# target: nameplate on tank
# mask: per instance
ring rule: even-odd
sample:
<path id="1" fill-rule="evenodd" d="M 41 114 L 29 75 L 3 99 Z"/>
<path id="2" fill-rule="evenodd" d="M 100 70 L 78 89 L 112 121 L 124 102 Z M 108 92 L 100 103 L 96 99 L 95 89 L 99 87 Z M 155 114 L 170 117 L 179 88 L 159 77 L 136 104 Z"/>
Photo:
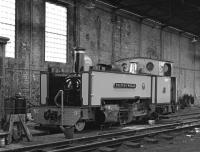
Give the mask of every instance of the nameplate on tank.
<path id="1" fill-rule="evenodd" d="M 132 88 L 132 89 L 136 88 L 136 84 L 124 83 L 114 83 L 114 86 L 112 87 L 117 88 Z"/>

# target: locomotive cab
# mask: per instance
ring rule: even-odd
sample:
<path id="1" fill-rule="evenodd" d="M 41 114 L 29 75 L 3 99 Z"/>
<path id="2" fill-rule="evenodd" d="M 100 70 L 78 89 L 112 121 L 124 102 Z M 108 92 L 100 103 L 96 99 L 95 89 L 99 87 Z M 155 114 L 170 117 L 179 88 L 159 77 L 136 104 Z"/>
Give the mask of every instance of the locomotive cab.
<path id="1" fill-rule="evenodd" d="M 126 72 L 133 73 L 141 75 L 148 75 L 152 77 L 152 93 L 153 91 L 151 98 L 152 102 L 155 106 L 156 110 L 156 112 L 162 114 L 172 112 L 176 103 L 177 98 L 176 89 L 176 79 L 173 75 L 173 63 L 169 61 L 164 61 L 146 58 L 129 58 L 125 59 L 122 59 L 117 61 L 116 63 L 123 68 L 125 64 L 127 67 L 127 71 L 123 71 Z"/>

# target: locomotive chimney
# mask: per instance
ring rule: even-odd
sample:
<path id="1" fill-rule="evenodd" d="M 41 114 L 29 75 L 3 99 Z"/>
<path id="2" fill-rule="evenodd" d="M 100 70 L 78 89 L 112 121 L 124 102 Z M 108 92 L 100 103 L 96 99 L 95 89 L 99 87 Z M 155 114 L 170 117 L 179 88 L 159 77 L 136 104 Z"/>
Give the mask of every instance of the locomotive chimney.
<path id="1" fill-rule="evenodd" d="M 74 47 L 74 70 L 77 74 L 78 73 L 81 71 L 83 71 L 84 61 L 84 59 L 85 49 L 80 47 L 76 47 L 75 49 Z"/>

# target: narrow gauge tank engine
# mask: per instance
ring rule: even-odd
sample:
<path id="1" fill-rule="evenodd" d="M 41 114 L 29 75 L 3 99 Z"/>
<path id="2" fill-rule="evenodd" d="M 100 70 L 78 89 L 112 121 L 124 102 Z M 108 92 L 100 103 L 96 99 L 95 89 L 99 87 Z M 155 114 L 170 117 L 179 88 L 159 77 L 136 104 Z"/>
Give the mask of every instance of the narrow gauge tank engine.
<path id="1" fill-rule="evenodd" d="M 132 58 L 120 60 L 116 62 L 116 65 L 121 68 L 121 71 L 112 71 L 111 67 L 100 64 L 98 70 L 90 69 L 84 62 L 83 64 L 84 54 L 83 50 L 76 50 L 75 70 L 76 72 L 68 74 L 68 75 L 49 72 L 45 73 L 41 73 L 41 106 L 32 108 L 32 115 L 35 121 L 36 122 L 42 125 L 52 125 L 75 126 L 76 130 L 81 131 L 84 129 L 86 121 L 94 121 L 98 123 L 121 123 L 125 124 L 141 118 L 151 118 L 156 116 L 155 113 L 164 113 L 172 111 L 172 105 L 176 103 L 176 81 L 175 77 L 171 77 L 172 69 L 172 63 L 168 61 L 162 61 L 144 58 Z M 58 96 L 57 92 L 61 92 L 61 96 Z M 79 72 L 81 68 L 83 72 Z"/>

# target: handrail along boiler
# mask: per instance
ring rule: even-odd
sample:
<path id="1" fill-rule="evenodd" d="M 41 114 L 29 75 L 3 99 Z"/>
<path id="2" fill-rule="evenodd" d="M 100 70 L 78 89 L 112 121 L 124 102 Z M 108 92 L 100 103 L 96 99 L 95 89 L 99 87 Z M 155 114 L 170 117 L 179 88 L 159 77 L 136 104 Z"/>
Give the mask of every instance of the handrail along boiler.
<path id="1" fill-rule="evenodd" d="M 34 120 L 42 125 L 57 125 L 74 126 L 79 131 L 83 130 L 87 121 L 95 121 L 98 123 L 121 123 L 126 124 L 138 119 L 147 118 L 151 119 L 156 116 L 157 113 L 165 113 L 173 111 L 173 106 L 176 102 L 176 78 L 172 77 L 173 63 L 168 61 L 163 61 L 145 58 L 132 58 L 122 59 L 116 62 L 115 66 L 108 66 L 101 64 L 95 69 L 90 68 L 90 60 L 84 53 L 84 49 L 75 49 L 75 72 L 68 74 L 69 75 L 50 72 L 41 73 L 41 106 L 32 108 L 32 113 Z M 61 105 L 61 100 L 58 96 L 55 103 L 54 98 L 59 90 L 63 90 L 63 108 Z"/>

